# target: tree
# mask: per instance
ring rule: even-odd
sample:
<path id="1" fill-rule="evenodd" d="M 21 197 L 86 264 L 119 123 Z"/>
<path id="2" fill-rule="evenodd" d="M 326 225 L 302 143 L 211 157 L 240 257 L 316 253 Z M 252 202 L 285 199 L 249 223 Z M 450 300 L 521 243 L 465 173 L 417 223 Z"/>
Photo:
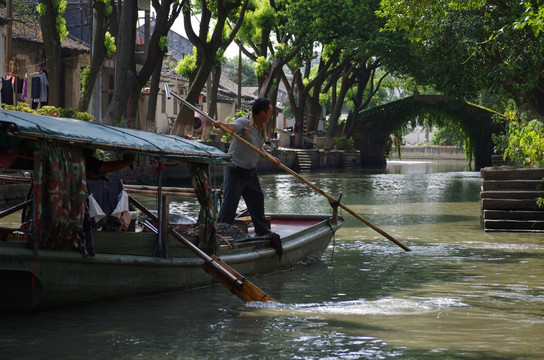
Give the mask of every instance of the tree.
<path id="1" fill-rule="evenodd" d="M 260 97 L 269 97 L 270 86 L 263 87 L 263 85 L 270 74 L 270 63 L 269 54 L 274 57 L 274 43 L 273 38 L 278 38 L 279 33 L 278 26 L 285 21 L 285 17 L 282 17 L 282 11 L 289 1 L 260 0 L 256 0 L 251 8 L 247 11 L 241 26 L 236 42 L 245 56 L 255 63 L 255 70 Z"/>
<path id="2" fill-rule="evenodd" d="M 213 1 L 199 0 L 194 2 L 186 2 L 183 8 L 184 27 L 188 38 L 194 45 L 196 49 L 195 64 L 194 71 L 190 72 L 189 83 L 186 99 L 190 103 L 195 105 L 201 92 L 204 87 L 213 68 L 219 63 L 224 51 L 233 40 L 241 25 L 249 0 Z M 180 110 L 170 134 L 185 136 L 192 133 L 194 112 L 185 106 Z M 198 34 L 194 31 L 191 19 L 198 14 L 199 20 Z M 214 31 L 209 34 L 211 27 Z M 233 24 L 229 25 L 230 19 Z"/>
<path id="3" fill-rule="evenodd" d="M 306 116 L 310 132 L 315 130 L 313 119 L 320 111 L 320 93 L 331 88 L 332 112 L 328 122 L 326 147 L 330 147 L 348 90 L 355 84 L 358 88 L 353 99 L 354 107 L 350 115 L 351 125 L 355 124 L 359 112 L 368 105 L 379 89 L 380 81 L 373 81 L 375 72 L 383 62 L 380 57 L 388 55 L 383 45 L 397 41 L 393 37 L 380 31 L 383 21 L 376 17 L 375 12 L 379 7 L 379 0 L 346 0 L 338 2 L 310 1 L 306 3 L 315 6 L 316 11 L 310 11 L 315 18 L 310 21 L 303 21 L 299 24 L 295 21 L 293 26 L 303 30 L 308 42 L 322 44 L 323 53 L 314 77 L 307 76 L 297 77 L 301 72 L 292 67 L 292 61 L 289 65 L 293 74 L 293 86 L 287 86 L 288 92 L 296 87 L 298 96 L 290 96 L 292 110 L 295 115 L 297 131 L 302 132 L 302 125 Z M 296 146 L 301 146 L 301 135 L 295 135 Z M 300 14 L 297 18 L 304 17 Z"/>
<path id="4" fill-rule="evenodd" d="M 410 54 L 418 59 L 419 67 L 414 66 L 406 69 L 422 84 L 433 84 L 436 89 L 454 97 L 467 99 L 474 98 L 483 89 L 499 94 L 506 91 L 520 106 L 528 109 L 536 116 L 544 116 L 544 37 L 541 32 L 542 24 L 542 1 L 525 1 L 513 2 L 477 0 L 469 1 L 450 1 L 446 2 L 405 0 L 401 1 L 383 0 L 380 14 L 388 19 L 386 29 L 404 33 L 412 41 Z"/>
<path id="5" fill-rule="evenodd" d="M 92 3 L 95 19 L 94 33 L 92 37 L 93 41 L 91 56 L 91 64 L 82 71 L 81 82 L 82 80 L 82 88 L 81 95 L 78 107 L 79 111 L 86 111 L 87 109 L 93 92 L 94 86 L 104 60 L 110 57 L 116 52 L 115 41 L 115 36 L 110 35 L 112 30 L 108 25 L 110 21 L 110 14 L 114 20 L 116 17 L 115 7 L 111 7 L 111 0 L 97 0 Z"/>
<path id="6" fill-rule="evenodd" d="M 242 66 L 241 70 L 242 74 L 242 86 L 247 87 L 257 87 L 257 76 L 256 76 L 254 63 L 246 57 L 242 57 Z M 232 58 L 226 59 L 225 64 L 234 69 L 230 72 L 228 74 L 228 79 L 236 83 L 238 82 L 238 67 L 239 57 L 238 55 Z"/>
<path id="7" fill-rule="evenodd" d="M 37 9 L 47 58 L 48 78 L 49 83 L 48 102 L 49 105 L 60 106 L 60 90 L 61 68 L 61 42 L 68 34 L 66 26 L 66 22 L 62 15 L 66 9 L 67 4 L 66 0 L 40 0 Z"/>
<path id="8" fill-rule="evenodd" d="M 139 71 L 136 70 L 135 55 L 135 45 L 136 25 L 138 17 L 137 1 L 126 1 L 117 5 L 120 10 L 119 27 L 117 46 L 117 62 L 115 86 L 115 90 L 103 122 L 110 125 L 120 120 L 126 112 L 126 122 L 129 127 L 136 127 L 136 112 L 140 91 L 149 80 L 156 66 L 157 62 L 161 62 L 167 50 L 164 39 L 174 22 L 180 14 L 182 8 L 186 1 L 162 0 L 152 0 L 152 4 L 157 15 L 154 29 L 147 46 L 146 56 L 143 64 Z"/>

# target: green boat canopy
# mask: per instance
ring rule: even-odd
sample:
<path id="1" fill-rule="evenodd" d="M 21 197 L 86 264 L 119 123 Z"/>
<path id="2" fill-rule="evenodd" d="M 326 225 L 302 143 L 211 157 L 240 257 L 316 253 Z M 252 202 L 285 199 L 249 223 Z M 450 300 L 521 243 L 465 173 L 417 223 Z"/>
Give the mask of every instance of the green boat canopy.
<path id="1" fill-rule="evenodd" d="M 0 138 L 5 138 L 6 135 L 17 138 L 35 140 L 47 140 L 77 145 L 83 147 L 122 151 L 179 161 L 204 163 L 225 164 L 230 164 L 230 156 L 217 148 L 195 141 L 172 135 L 158 134 L 150 132 L 104 125 L 74 119 L 50 117 L 15 111 L 0 110 Z"/>

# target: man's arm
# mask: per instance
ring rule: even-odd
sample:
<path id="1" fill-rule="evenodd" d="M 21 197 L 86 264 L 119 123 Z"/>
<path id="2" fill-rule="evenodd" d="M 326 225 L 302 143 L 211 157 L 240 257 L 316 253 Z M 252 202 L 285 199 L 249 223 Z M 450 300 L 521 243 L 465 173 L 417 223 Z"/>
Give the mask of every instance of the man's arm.
<path id="1" fill-rule="evenodd" d="M 229 132 L 231 133 L 236 131 L 236 129 L 234 125 L 230 123 L 220 122 L 222 121 L 217 121 L 212 125 L 216 128 L 218 128 L 224 131 Z"/>

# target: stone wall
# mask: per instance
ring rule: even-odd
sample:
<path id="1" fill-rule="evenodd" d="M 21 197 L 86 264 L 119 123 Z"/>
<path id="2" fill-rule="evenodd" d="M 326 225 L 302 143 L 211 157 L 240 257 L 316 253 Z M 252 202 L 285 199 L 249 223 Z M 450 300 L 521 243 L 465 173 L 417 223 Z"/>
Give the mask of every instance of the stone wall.
<path id="1" fill-rule="evenodd" d="M 404 146 L 401 146 L 401 156 L 403 160 L 412 159 L 421 159 L 444 160 L 465 160 L 464 149 L 459 147 L 451 146 L 413 146 L 408 145 Z M 399 158 L 394 148 L 391 155 L 391 159 L 399 159 Z"/>

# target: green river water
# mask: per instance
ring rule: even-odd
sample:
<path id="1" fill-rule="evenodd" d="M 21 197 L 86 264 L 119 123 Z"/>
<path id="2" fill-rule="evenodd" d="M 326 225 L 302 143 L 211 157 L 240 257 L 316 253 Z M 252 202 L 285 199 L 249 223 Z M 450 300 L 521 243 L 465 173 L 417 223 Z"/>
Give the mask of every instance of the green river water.
<path id="1" fill-rule="evenodd" d="M 302 174 L 334 197 L 343 194 L 342 202 L 413 250 L 406 252 L 347 213 L 346 222 L 319 263 L 263 276 L 252 277 L 251 281 L 277 300 L 278 304 L 245 304 L 219 285 L 157 296 L 82 305 L 44 311 L 0 313 L 0 359 L 368 359 L 544 359 L 544 234 L 504 233 L 484 233 L 480 226 L 479 194 L 481 182 L 478 172 L 465 171 L 463 162 L 416 162 L 389 162 L 386 171 L 348 170 L 344 171 Z M 264 175 L 261 181 L 267 195 L 267 212 L 328 213 L 330 208 L 326 199 L 289 175 Z M 172 204 L 177 212 L 193 212 L 194 204 Z"/>

